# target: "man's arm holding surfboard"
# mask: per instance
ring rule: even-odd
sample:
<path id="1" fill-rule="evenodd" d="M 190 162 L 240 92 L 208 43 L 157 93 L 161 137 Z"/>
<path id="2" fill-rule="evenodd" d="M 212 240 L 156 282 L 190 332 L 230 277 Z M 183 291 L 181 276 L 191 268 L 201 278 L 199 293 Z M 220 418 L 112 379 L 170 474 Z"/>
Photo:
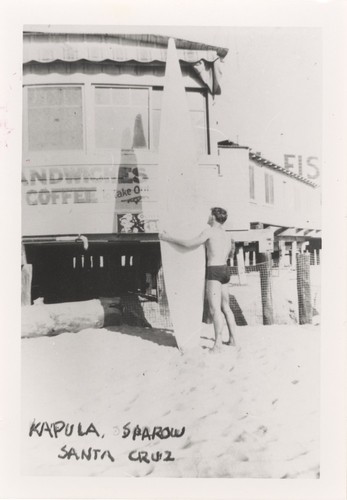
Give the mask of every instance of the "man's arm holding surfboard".
<path id="1" fill-rule="evenodd" d="M 211 232 L 211 228 L 207 227 L 206 229 L 202 231 L 199 235 L 193 238 L 188 239 L 180 238 L 173 237 L 165 231 L 159 234 L 159 238 L 163 241 L 165 241 L 189 248 L 197 247 L 205 243 L 210 237 Z"/>

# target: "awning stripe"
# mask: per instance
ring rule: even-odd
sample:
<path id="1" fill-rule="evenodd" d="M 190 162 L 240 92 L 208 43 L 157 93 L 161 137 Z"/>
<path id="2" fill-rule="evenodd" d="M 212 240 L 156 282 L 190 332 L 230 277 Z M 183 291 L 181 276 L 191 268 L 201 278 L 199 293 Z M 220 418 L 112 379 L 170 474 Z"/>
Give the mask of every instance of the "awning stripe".
<path id="1" fill-rule="evenodd" d="M 95 62 L 99 62 L 107 60 L 122 63 L 129 61 L 134 61 L 142 63 L 148 63 L 156 61 L 166 63 L 167 48 L 126 45 L 117 40 L 113 41 L 90 40 L 86 41 L 71 40 L 67 41 L 61 40 L 46 40 L 41 38 L 34 40 L 29 38 L 25 40 L 24 47 L 23 60 L 24 64 L 33 61 L 43 63 L 47 63 L 59 60 L 66 62 L 74 62 L 80 60 L 85 60 Z M 213 63 L 219 58 L 215 50 L 196 50 L 178 49 L 178 58 L 182 61 L 193 64 L 202 60 Z"/>

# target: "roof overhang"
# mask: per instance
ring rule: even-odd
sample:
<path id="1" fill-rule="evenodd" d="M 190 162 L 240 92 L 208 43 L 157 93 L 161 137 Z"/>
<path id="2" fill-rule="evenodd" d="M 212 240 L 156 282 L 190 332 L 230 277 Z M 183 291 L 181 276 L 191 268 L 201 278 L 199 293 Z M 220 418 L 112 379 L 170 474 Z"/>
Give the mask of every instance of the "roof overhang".
<path id="1" fill-rule="evenodd" d="M 263 229 L 256 229 L 233 231 L 234 230 L 228 231 L 232 237 L 235 242 L 257 242 L 262 241 L 266 238 L 273 238 L 274 232 L 276 228 L 271 226 Z"/>
<path id="2" fill-rule="evenodd" d="M 321 230 L 308 229 L 291 227 L 292 228 L 285 228 L 281 231 L 276 232 L 275 235 L 276 239 L 281 240 L 285 240 L 292 241 L 296 240 L 299 241 L 308 240 L 314 238 L 321 238 Z"/>
<path id="3" fill-rule="evenodd" d="M 264 158 L 257 153 L 254 153 L 250 150 L 249 156 L 250 160 L 263 167 L 269 168 L 273 170 L 276 170 L 287 176 L 291 177 L 312 187 L 315 188 L 317 187 L 317 184 L 306 178 L 279 165 Z"/>
<path id="4" fill-rule="evenodd" d="M 126 45 L 139 45 L 147 47 L 167 48 L 169 39 L 174 38 L 175 42 L 176 48 L 180 50 L 193 51 L 215 52 L 218 57 L 222 59 L 228 54 L 228 48 L 221 47 L 212 45 L 169 36 L 155 34 L 137 33 L 123 33 L 117 30 L 117 32 L 109 32 L 106 28 L 104 32 L 94 32 L 82 29 L 78 32 L 74 31 L 69 31 L 66 25 L 63 31 L 54 31 L 37 27 L 34 29 L 23 30 L 24 38 L 33 37 L 37 40 L 45 38 L 42 37 L 62 37 L 71 42 L 83 38 L 87 41 L 106 39 L 110 42 L 114 42 L 122 43 Z"/>
<path id="5" fill-rule="evenodd" d="M 36 32 L 24 32 L 23 63 L 27 64 L 31 63 L 48 64 L 56 62 L 73 63 L 79 61 L 85 61 L 93 63 L 112 62 L 120 65 L 133 63 L 144 64 L 166 64 L 168 42 L 170 37 L 150 34 L 124 34 L 66 33 Z M 219 63 L 226 56 L 228 49 L 176 38 L 174 37 L 178 58 L 181 62 L 192 67 L 197 75 L 208 88 L 211 94 L 221 94 L 220 81 L 221 69 Z"/>
<path id="6" fill-rule="evenodd" d="M 108 233 L 104 234 L 97 234 L 75 235 L 71 234 L 67 235 L 46 235 L 38 236 L 40 235 L 26 236 L 22 238 L 22 243 L 30 245 L 53 245 L 60 244 L 58 245 L 74 244 L 81 245 L 85 239 L 89 243 L 87 244 L 94 243 L 104 244 L 109 243 L 150 243 L 159 242 L 159 238 L 157 233 Z"/>

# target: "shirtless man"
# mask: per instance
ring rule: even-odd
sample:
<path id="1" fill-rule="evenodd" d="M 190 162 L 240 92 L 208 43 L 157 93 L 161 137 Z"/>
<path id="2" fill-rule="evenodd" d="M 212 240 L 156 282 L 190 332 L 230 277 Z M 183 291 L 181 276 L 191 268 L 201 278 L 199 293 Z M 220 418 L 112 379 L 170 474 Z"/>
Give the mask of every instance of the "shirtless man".
<path id="1" fill-rule="evenodd" d="M 224 315 L 228 328 L 229 334 L 229 340 L 225 343 L 228 345 L 235 345 L 232 329 L 234 325 L 234 317 L 229 305 L 229 297 L 228 286 L 230 275 L 228 267 L 226 262 L 232 252 L 231 239 L 227 235 L 223 227 L 223 225 L 227 218 L 227 211 L 221 208 L 215 207 L 211 209 L 211 214 L 208 221 L 209 226 L 199 235 L 191 239 L 184 239 L 171 237 L 165 231 L 159 235 L 161 240 L 173 243 L 189 248 L 198 246 L 205 244 L 207 252 L 207 258 L 206 289 L 208 302 L 213 322 L 215 334 L 215 345 L 212 351 L 220 350 L 222 343 L 222 332 L 224 324 L 223 315 Z"/>

